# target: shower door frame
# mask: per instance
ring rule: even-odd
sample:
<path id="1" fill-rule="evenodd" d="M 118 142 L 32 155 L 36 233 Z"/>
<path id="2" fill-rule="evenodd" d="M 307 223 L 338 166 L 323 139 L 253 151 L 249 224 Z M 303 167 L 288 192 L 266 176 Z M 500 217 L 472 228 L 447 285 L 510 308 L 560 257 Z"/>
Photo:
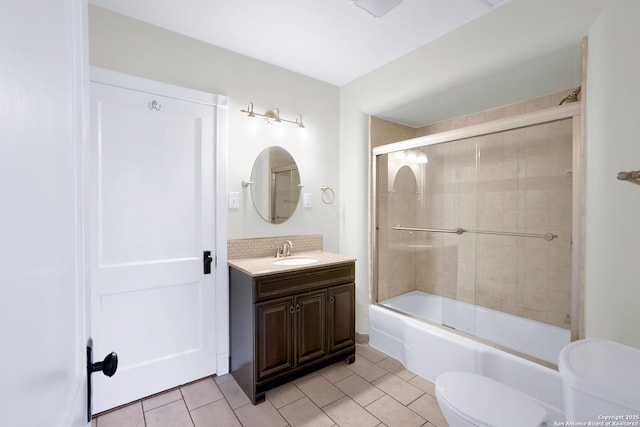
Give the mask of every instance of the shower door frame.
<path id="1" fill-rule="evenodd" d="M 584 202 L 584 142 L 582 136 L 582 104 L 576 102 L 475 125 L 374 147 L 371 151 L 371 183 L 370 236 L 371 240 L 370 257 L 374 262 L 370 263 L 371 284 L 369 297 L 372 304 L 378 305 L 378 273 L 377 269 L 379 252 L 378 243 L 378 232 L 379 228 L 377 208 L 377 159 L 379 155 L 388 154 L 393 152 L 488 135 L 572 118 L 572 230 L 571 315 L 571 342 L 584 337 L 582 309 L 583 303 L 583 276 L 584 238 L 583 234 Z"/>

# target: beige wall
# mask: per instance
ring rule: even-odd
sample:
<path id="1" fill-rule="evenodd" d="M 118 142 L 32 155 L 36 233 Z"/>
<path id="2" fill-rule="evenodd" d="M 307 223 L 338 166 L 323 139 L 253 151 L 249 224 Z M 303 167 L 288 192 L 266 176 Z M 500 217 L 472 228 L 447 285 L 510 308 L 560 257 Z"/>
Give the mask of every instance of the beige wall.
<path id="1" fill-rule="evenodd" d="M 335 86 L 259 61 L 232 52 L 95 6 L 89 7 L 90 61 L 91 65 L 194 89 L 229 96 L 228 133 L 228 168 L 227 179 L 228 191 L 240 192 L 240 209 L 228 209 L 228 238 L 233 239 L 318 233 L 322 233 L 325 250 L 337 252 L 339 248 L 338 233 L 339 198 L 331 206 L 320 201 L 320 186 L 331 186 L 339 196 L 338 163 L 339 139 L 338 130 L 339 88 Z M 304 193 L 311 193 L 313 205 L 310 209 L 302 207 L 302 196 L 293 218 L 282 224 L 268 224 L 255 213 L 248 188 L 240 186 L 243 179 L 249 182 L 254 159 L 264 148 L 272 145 L 284 147 L 292 154 L 298 165 Z M 303 131 L 293 125 L 266 126 L 261 118 L 249 118 L 239 110 L 247 107 L 249 100 L 254 102 L 256 112 L 264 112 L 275 107 L 279 107 L 281 117 L 292 120 L 301 112 L 307 129 Z M 223 194 L 221 199 L 227 201 L 228 194 Z"/>

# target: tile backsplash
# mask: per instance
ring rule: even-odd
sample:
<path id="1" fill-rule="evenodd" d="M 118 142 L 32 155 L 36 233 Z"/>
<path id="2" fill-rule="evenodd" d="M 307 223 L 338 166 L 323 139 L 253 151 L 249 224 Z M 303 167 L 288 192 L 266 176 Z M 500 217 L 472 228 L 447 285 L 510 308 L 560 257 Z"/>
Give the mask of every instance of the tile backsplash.
<path id="1" fill-rule="evenodd" d="M 288 240 L 292 242 L 292 254 L 304 252 L 317 251 L 323 250 L 323 234 L 309 234 L 305 235 L 296 235 L 252 238 L 227 240 L 227 259 L 232 260 L 237 259 L 254 258 L 274 256 L 276 251 L 284 242 Z"/>

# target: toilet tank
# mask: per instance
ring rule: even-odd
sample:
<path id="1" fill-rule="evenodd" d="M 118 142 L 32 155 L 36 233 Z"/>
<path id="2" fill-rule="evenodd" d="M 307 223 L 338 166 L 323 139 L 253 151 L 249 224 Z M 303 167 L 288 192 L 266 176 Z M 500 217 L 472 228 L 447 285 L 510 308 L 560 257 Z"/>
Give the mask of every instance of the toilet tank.
<path id="1" fill-rule="evenodd" d="M 609 341 L 596 339 L 586 339 L 576 341 L 564 347 L 560 353 L 558 367 L 563 380 L 563 389 L 567 421 L 584 422 L 596 422 L 611 425 L 640 425 L 640 349 Z M 619 422 L 631 422 L 631 424 L 616 424 L 612 421 Z"/>

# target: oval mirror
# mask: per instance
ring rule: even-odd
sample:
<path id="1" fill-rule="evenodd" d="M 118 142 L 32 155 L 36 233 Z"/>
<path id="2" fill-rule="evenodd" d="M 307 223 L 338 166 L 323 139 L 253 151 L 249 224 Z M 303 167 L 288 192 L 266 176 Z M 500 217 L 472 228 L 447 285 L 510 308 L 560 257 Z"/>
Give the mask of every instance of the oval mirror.
<path id="1" fill-rule="evenodd" d="M 300 179 L 297 164 L 289 152 L 280 147 L 273 146 L 265 149 L 259 154 L 254 163 L 251 175 L 251 195 L 254 206 L 261 217 L 269 223 L 277 224 L 285 222 L 296 210 L 300 194 Z"/>

